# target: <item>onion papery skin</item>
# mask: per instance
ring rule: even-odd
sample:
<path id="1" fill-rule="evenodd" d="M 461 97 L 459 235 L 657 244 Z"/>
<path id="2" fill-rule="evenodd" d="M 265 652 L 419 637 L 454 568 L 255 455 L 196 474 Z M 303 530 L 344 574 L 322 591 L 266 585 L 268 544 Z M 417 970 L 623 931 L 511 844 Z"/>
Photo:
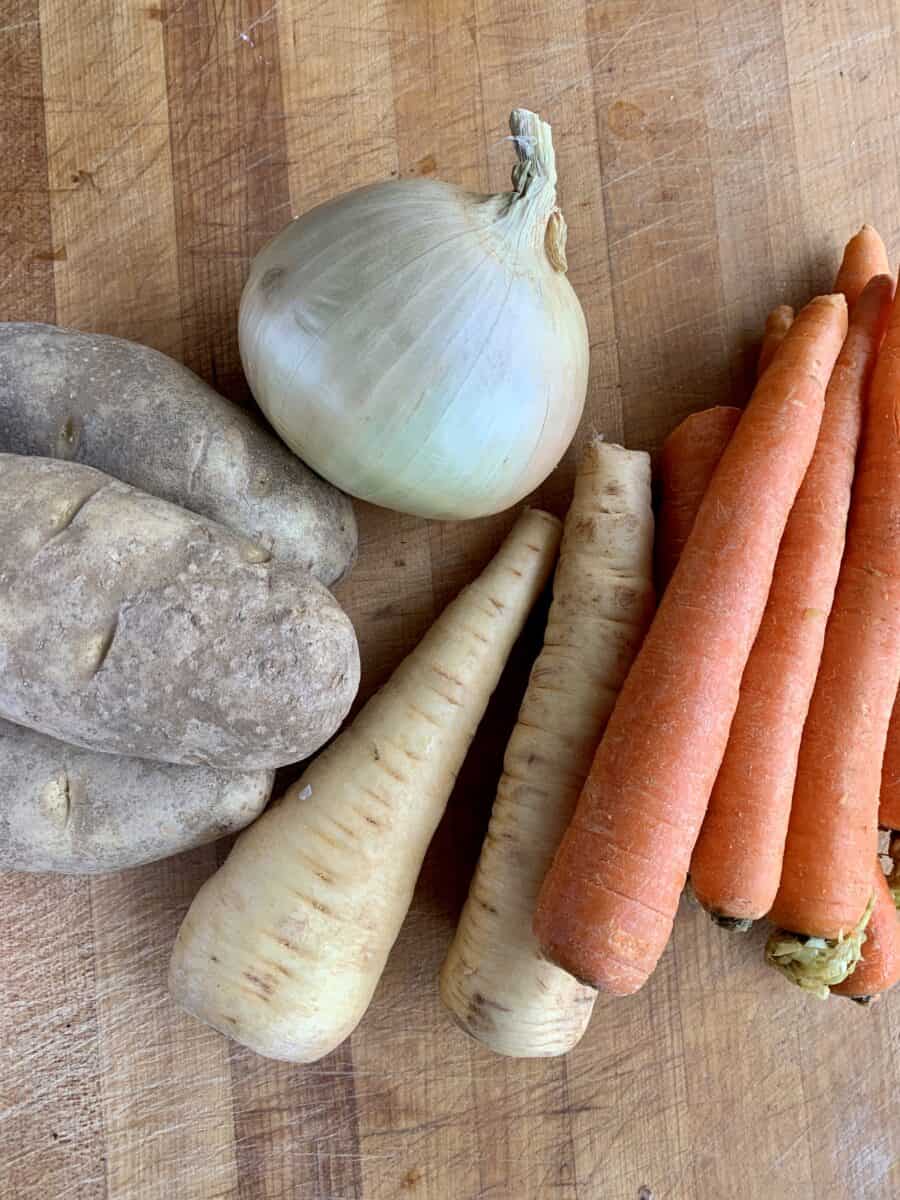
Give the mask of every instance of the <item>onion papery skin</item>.
<path id="1" fill-rule="evenodd" d="M 434 518 L 472 518 L 505 510 L 533 491 L 555 467 L 570 444 L 583 411 L 588 375 L 588 334 L 582 309 L 564 271 L 564 223 L 557 211 L 552 151 L 549 175 L 532 174 L 523 191 L 484 197 L 432 178 L 394 181 L 358 190 L 318 207 L 292 222 L 255 257 L 241 303 L 239 333 L 242 361 L 254 396 L 273 427 L 294 452 L 333 484 L 357 497 L 396 510 Z"/>

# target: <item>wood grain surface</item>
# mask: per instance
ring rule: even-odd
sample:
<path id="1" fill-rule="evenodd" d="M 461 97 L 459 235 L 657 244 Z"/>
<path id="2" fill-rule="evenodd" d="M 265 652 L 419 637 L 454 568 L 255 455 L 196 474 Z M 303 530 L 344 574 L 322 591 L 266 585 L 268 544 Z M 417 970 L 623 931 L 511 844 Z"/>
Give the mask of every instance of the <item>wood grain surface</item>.
<path id="1" fill-rule="evenodd" d="M 900 13 L 892 0 L 531 0 L 0 0 L 0 319 L 45 320 L 132 337 L 178 356 L 237 402 L 249 402 L 236 347 L 237 300 L 252 254 L 293 215 L 346 188 L 389 177 L 433 173 L 484 191 L 505 188 L 511 162 L 505 119 L 515 103 L 539 109 L 554 125 L 573 280 L 588 313 L 593 351 L 589 405 L 583 428 L 651 450 L 687 411 L 745 396 L 755 342 L 767 308 L 828 288 L 841 242 L 866 218 L 900 251 Z M 504 1062 L 463 1037 L 439 1006 L 435 979 L 478 852 L 508 734 L 540 632 L 535 621 L 509 665 L 427 860 L 411 913 L 364 1025 L 332 1058 L 306 1069 L 259 1060 L 183 1015 L 168 1002 L 163 983 L 170 943 L 193 894 L 228 849 L 221 845 L 99 880 L 0 875 L 0 1200 L 537 1200 L 888 1199 L 900 1195 L 899 996 L 869 1010 L 807 999 L 762 967 L 762 932 L 744 938 L 720 932 L 685 898 L 673 942 L 648 987 L 630 1000 L 601 1000 L 584 1043 L 564 1062 Z M 360 565 L 340 593 L 359 630 L 368 695 L 496 546 L 512 514 L 468 524 L 429 523 L 360 505 Z M 562 512 L 572 475 L 571 455 L 538 496 Z"/>

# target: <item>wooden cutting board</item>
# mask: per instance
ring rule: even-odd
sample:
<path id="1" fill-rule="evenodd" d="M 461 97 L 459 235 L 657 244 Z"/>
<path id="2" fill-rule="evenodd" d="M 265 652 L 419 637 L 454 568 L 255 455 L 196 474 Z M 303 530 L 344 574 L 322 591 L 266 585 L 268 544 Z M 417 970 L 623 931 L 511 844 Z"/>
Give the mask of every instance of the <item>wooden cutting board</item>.
<path id="1" fill-rule="evenodd" d="M 180 358 L 234 399 L 247 402 L 236 346 L 237 301 L 252 253 L 291 216 L 344 189 L 392 176 L 434 173 L 484 191 L 504 188 L 512 160 L 504 123 L 514 103 L 539 109 L 554 125 L 573 279 L 586 307 L 593 342 L 590 399 L 583 427 L 649 449 L 689 410 L 744 397 L 766 309 L 828 288 L 840 245 L 864 218 L 877 223 L 894 251 L 900 250 L 899 14 L 890 0 L 677 0 L 158 0 L 0 0 L 0 318 L 54 321 L 143 340 Z M 257 1059 L 174 1010 L 163 987 L 170 944 L 191 897 L 226 849 L 221 846 L 99 880 L 3 875 L 0 989 L 0 1199 L 5 1200 L 475 1200 L 647 1200 L 896 1197 L 900 1192 L 900 1127 L 895 1114 L 900 996 L 870 1010 L 807 999 L 762 967 L 762 935 L 726 935 L 685 900 L 674 940 L 652 982 L 633 999 L 600 1001 L 586 1041 L 564 1062 L 503 1062 L 467 1040 L 440 1010 L 434 981 L 477 854 L 508 733 L 539 632 L 533 628 L 512 660 L 429 855 L 411 913 L 369 1015 L 352 1040 L 322 1064 L 301 1069 Z M 360 505 L 361 561 L 341 595 L 359 629 L 368 694 L 490 555 L 512 518 L 436 525 Z M 571 457 L 540 492 L 539 501 L 562 512 L 571 479 Z"/>

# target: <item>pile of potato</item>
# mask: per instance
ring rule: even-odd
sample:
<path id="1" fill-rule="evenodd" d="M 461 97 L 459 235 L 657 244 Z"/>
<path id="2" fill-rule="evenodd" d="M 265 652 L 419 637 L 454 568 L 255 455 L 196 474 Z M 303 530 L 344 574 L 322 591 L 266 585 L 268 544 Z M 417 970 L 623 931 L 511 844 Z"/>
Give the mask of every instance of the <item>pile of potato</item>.
<path id="1" fill-rule="evenodd" d="M 351 623 L 328 589 L 353 565 L 357 530 L 350 501 L 188 370 L 155 351 L 115 338 L 32 324 L 0 325 L 0 844 L 0 869 L 90 873 L 150 862 L 242 828 L 260 812 L 269 798 L 275 767 L 305 759 L 333 735 L 348 711 L 359 685 L 359 652 Z"/>

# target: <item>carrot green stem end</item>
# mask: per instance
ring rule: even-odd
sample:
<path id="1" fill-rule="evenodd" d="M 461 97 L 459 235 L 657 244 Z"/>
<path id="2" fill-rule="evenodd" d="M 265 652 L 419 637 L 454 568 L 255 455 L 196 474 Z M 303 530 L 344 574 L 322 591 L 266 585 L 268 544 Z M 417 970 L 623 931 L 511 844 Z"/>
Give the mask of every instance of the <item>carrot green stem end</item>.
<path id="1" fill-rule="evenodd" d="M 807 937 L 785 930 L 776 930 L 770 937 L 766 946 L 766 961 L 799 987 L 823 999 L 829 996 L 831 988 L 844 981 L 854 971 L 860 960 L 868 923 L 874 908 L 875 897 L 873 893 L 857 926 L 847 934 L 834 939 Z"/>

